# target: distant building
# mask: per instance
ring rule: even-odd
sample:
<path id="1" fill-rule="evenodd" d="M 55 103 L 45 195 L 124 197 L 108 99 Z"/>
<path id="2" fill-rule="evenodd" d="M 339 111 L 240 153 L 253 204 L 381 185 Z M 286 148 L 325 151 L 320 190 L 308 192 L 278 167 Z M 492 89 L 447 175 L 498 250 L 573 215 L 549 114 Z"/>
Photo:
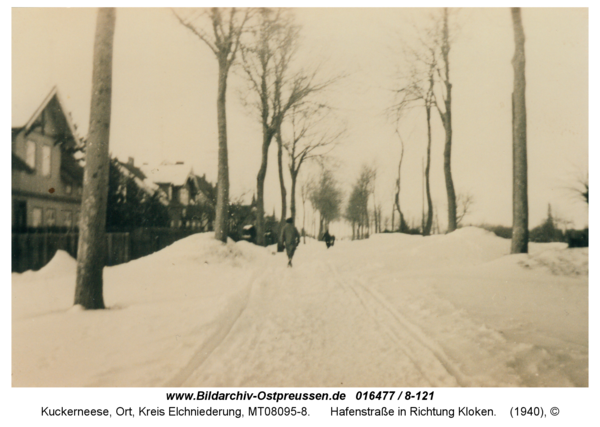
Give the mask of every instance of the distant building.
<path id="1" fill-rule="evenodd" d="M 73 156 L 75 150 L 81 146 L 81 142 L 76 133 L 74 126 L 55 86 L 40 104 L 29 105 L 25 102 L 19 102 L 16 110 L 13 106 L 11 126 L 12 130 L 12 228 L 16 231 L 22 231 L 29 228 L 52 227 L 61 227 L 72 228 L 78 224 L 82 194 L 83 168 Z"/>
<path id="2" fill-rule="evenodd" d="M 170 226 L 174 228 L 184 228 L 208 230 L 212 228 L 212 223 L 214 219 L 214 203 L 213 196 L 214 188 L 205 178 L 195 175 L 192 167 L 181 162 L 171 163 L 164 162 L 156 167 L 151 168 L 147 166 L 141 168 L 141 172 L 145 174 L 151 182 L 157 185 L 166 196 L 168 203 Z"/>
<path id="3" fill-rule="evenodd" d="M 151 197 L 157 195 L 160 202 L 165 206 L 169 206 L 169 201 L 166 193 L 145 174 L 140 168 L 135 166 L 133 157 L 129 157 L 126 163 L 115 158 L 113 161 L 117 167 L 122 180 L 121 191 L 126 191 L 126 181 L 129 180 L 133 181 L 138 189 L 144 193 L 147 197 Z M 126 199 L 128 194 L 123 194 Z"/>

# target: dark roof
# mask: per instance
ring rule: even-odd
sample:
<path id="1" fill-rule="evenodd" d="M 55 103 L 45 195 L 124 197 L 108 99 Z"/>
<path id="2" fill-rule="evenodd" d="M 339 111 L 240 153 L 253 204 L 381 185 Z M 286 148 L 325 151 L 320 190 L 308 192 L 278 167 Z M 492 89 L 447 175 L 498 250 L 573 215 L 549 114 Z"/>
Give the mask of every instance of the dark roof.
<path id="1" fill-rule="evenodd" d="M 209 195 L 214 191 L 214 187 L 206 180 L 205 176 L 201 176 L 195 175 L 195 178 L 196 184 L 199 190 L 208 195 Z"/>
<path id="2" fill-rule="evenodd" d="M 140 169 L 129 163 L 122 162 L 118 160 L 117 160 L 120 164 L 121 166 L 125 168 L 133 175 L 143 181 L 147 178 L 147 177 Z"/>
<path id="3" fill-rule="evenodd" d="M 208 202 L 213 205 L 216 203 L 216 187 L 209 183 L 205 177 L 206 176 L 202 176 L 194 175 L 194 180 L 199 192 L 203 194 Z"/>
<path id="4" fill-rule="evenodd" d="M 12 153 L 12 170 L 24 171 L 30 174 L 34 172 L 34 169 L 33 169 L 22 159 L 13 152 Z"/>

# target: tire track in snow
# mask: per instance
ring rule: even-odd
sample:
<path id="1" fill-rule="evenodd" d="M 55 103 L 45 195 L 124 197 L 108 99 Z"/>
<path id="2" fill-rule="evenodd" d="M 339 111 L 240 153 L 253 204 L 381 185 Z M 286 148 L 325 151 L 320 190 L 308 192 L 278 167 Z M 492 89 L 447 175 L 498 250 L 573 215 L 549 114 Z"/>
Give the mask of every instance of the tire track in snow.
<path id="1" fill-rule="evenodd" d="M 408 320 L 386 302 L 381 295 L 361 282 L 358 278 L 343 278 L 334 265 L 328 262 L 329 268 L 340 285 L 351 290 L 357 297 L 368 314 L 380 325 L 385 329 L 398 347 L 402 349 L 413 362 L 418 370 L 435 386 L 476 386 L 448 357 L 440 346 L 429 338 L 420 328 Z"/>
<path id="2" fill-rule="evenodd" d="M 225 339 L 195 372 L 183 382 L 182 386 L 235 387 L 262 387 L 389 386 L 405 384 L 430 386 L 431 382 L 402 351 L 400 346 L 390 345 L 390 340 L 380 327 L 361 306 L 360 300 L 348 289 L 341 285 L 327 265 L 318 259 L 312 258 L 299 269 L 274 268 L 270 277 L 254 285 L 248 306 Z"/>
<path id="3" fill-rule="evenodd" d="M 243 293 L 234 296 L 221 313 L 212 323 L 218 326 L 216 330 L 201 344 L 185 367 L 181 369 L 178 373 L 163 385 L 165 387 L 180 387 L 210 356 L 225 339 L 246 308 L 255 283 L 259 282 L 271 273 L 271 269 L 267 269 L 261 274 L 256 277 L 256 273 L 252 275 Z"/>

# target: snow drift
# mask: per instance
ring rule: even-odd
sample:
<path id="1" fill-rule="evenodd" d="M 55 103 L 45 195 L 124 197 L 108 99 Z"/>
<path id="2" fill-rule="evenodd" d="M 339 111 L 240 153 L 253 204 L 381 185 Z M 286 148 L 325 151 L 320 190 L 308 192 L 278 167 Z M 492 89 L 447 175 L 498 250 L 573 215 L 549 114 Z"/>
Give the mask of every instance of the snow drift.
<path id="1" fill-rule="evenodd" d="M 531 244 L 530 254 L 508 255 L 511 243 L 479 228 L 467 227 L 448 235 L 427 237 L 396 234 L 376 235 L 365 241 L 340 241 L 332 248 L 310 239 L 299 247 L 290 270 L 284 254 L 243 242 L 224 244 L 213 239 L 212 233 L 192 235 L 152 255 L 104 270 L 104 294 L 107 310 L 83 311 L 72 307 L 75 285 L 75 261 L 61 250 L 43 270 L 12 275 L 13 386 L 588 386 L 588 250 L 567 248 L 561 244 Z"/>

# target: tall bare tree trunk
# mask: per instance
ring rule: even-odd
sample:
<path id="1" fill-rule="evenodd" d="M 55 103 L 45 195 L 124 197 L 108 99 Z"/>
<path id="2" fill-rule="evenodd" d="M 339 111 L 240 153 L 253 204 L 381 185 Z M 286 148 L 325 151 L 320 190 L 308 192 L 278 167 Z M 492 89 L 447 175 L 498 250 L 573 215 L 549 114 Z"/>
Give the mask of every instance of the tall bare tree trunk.
<path id="1" fill-rule="evenodd" d="M 428 140 L 427 145 L 427 154 L 425 170 L 425 185 L 426 195 L 428 210 L 427 217 L 424 225 L 423 234 L 425 237 L 431 234 L 432 225 L 433 221 L 433 208 L 430 187 L 430 175 L 431 153 L 431 144 L 432 140 L 431 127 L 431 106 L 427 104 L 426 108 L 427 130 L 427 136 Z"/>
<path id="2" fill-rule="evenodd" d="M 281 207 L 280 230 L 282 230 L 286 220 L 287 212 L 287 194 L 285 186 L 283 170 L 283 143 L 281 133 L 281 128 L 279 127 L 276 134 L 276 138 L 278 147 L 278 169 L 279 179 L 281 194 Z M 283 241 L 283 235 L 279 232 L 278 240 L 278 244 L 277 248 L 278 252 L 283 252 L 284 248 Z"/>
<path id="3" fill-rule="evenodd" d="M 322 215 L 320 213 L 319 218 L 319 225 L 318 240 L 321 241 L 325 230 L 324 229 L 324 220 Z"/>
<path id="4" fill-rule="evenodd" d="M 257 245 L 265 246 L 265 234 L 264 201 L 264 185 L 266 176 L 268 161 L 268 151 L 273 135 L 271 128 L 268 123 L 269 113 L 269 103 L 267 86 L 265 65 L 263 65 L 263 71 L 260 77 L 261 82 L 260 85 L 261 114 L 262 130 L 263 139 L 261 151 L 261 163 L 257 177 L 257 216 L 256 220 L 257 236 Z M 267 43 L 264 39 L 262 43 Z M 263 44 L 262 48 L 266 49 Z"/>
<path id="5" fill-rule="evenodd" d="M 99 8 L 95 34 L 89 135 L 86 151 L 86 162 L 84 173 L 82 204 L 82 214 L 79 226 L 79 234 L 76 287 L 74 303 L 82 306 L 87 309 L 104 309 L 103 292 L 103 270 L 107 257 L 107 244 L 105 231 L 108 188 L 109 160 L 109 141 L 111 108 L 113 43 L 116 15 L 115 8 Z"/>
<path id="6" fill-rule="evenodd" d="M 441 50 L 444 63 L 444 83 L 446 90 L 446 96 L 444 101 L 445 105 L 445 110 L 442 116 L 442 121 L 444 126 L 445 132 L 444 161 L 444 171 L 448 203 L 448 228 L 447 232 L 451 232 L 457 229 L 456 208 L 456 197 L 451 170 L 452 129 L 451 110 L 451 98 L 452 84 L 450 83 L 449 68 L 449 55 L 450 47 L 448 23 L 448 9 L 444 7 L 444 18 L 442 40 L 442 46 Z"/>
<path id="7" fill-rule="evenodd" d="M 218 123 L 218 160 L 217 195 L 214 224 L 215 238 L 226 243 L 228 233 L 229 197 L 229 182 L 227 136 L 226 103 L 227 80 L 230 67 L 234 63 L 240 43 L 240 39 L 249 16 L 248 9 L 237 22 L 235 17 L 239 15 L 236 8 L 213 8 L 205 9 L 201 14 L 207 17 L 212 25 L 213 32 L 212 36 L 201 28 L 197 22 L 198 15 L 196 10 L 189 14 L 182 14 L 174 9 L 172 11 L 179 22 L 190 30 L 211 49 L 215 55 L 218 63 L 217 113 Z"/>
<path id="8" fill-rule="evenodd" d="M 403 160 L 404 152 L 404 143 L 400 135 L 399 131 L 397 131 L 398 136 L 400 140 L 401 146 L 401 150 L 399 162 L 398 167 L 398 175 L 396 181 L 396 191 L 394 197 L 394 206 L 397 211 L 399 215 L 399 226 L 398 228 L 400 232 L 403 232 L 405 227 L 405 221 L 401 210 L 400 203 L 401 179 L 401 168 Z M 392 211 L 392 229 L 393 231 L 394 215 L 394 208 Z"/>
<path id="9" fill-rule="evenodd" d="M 511 249 L 511 253 L 528 253 L 528 205 L 527 182 L 527 156 L 526 113 L 525 90 L 526 86 L 525 71 L 525 38 L 521 18 L 521 8 L 511 8 L 511 14 L 513 23 L 515 43 L 515 51 L 512 62 L 514 73 L 514 87 L 512 96 L 513 112 L 513 225 Z"/>
<path id="10" fill-rule="evenodd" d="M 218 153 L 218 173 L 217 202 L 215 218 L 215 238 L 224 242 L 227 240 L 228 228 L 227 215 L 228 217 L 228 202 L 229 184 L 228 161 L 227 136 L 226 111 L 226 96 L 228 69 L 227 55 L 220 54 L 218 58 L 219 69 L 217 105 L 218 121 L 218 140 L 219 144 Z"/>
<path id="11" fill-rule="evenodd" d="M 291 179 L 292 181 L 291 186 L 290 207 L 290 214 L 292 218 L 294 226 L 296 222 L 296 199 L 297 177 L 298 175 L 296 171 L 296 173 L 291 175 Z"/>
<path id="12" fill-rule="evenodd" d="M 257 217 L 256 221 L 257 235 L 257 244 L 263 246 L 265 245 L 265 234 L 264 203 L 264 185 L 266 176 L 268 160 L 268 150 L 272 137 L 271 133 L 263 125 L 263 139 L 261 159 L 261 165 L 257 177 L 257 196 L 256 200 L 257 204 Z"/>
<path id="13" fill-rule="evenodd" d="M 303 209 L 303 214 L 302 231 L 302 235 L 304 243 L 305 245 L 306 243 L 306 235 L 305 224 L 306 216 L 305 201 L 305 196 L 304 187 L 302 187 L 301 190 L 302 201 Z M 294 185 L 293 184 L 292 189 L 294 189 Z"/>

